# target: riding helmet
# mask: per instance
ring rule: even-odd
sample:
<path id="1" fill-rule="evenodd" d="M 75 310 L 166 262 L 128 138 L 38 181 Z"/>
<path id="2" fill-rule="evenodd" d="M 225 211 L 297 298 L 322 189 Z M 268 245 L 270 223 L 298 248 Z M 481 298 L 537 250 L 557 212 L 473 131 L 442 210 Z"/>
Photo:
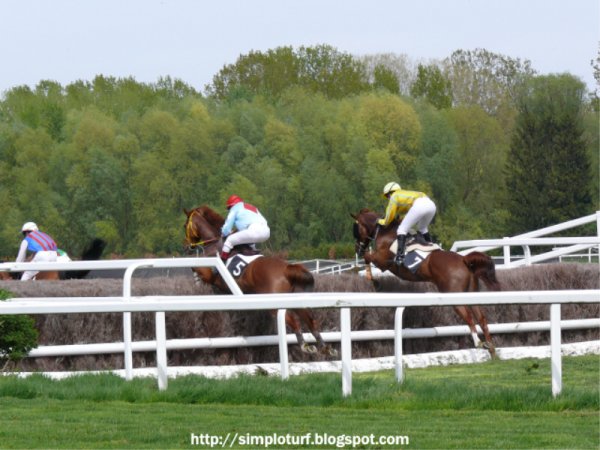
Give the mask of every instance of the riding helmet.
<path id="1" fill-rule="evenodd" d="M 36 223 L 32 222 L 28 222 L 23 225 L 21 232 L 32 231 L 38 231 L 38 227 L 37 227 Z"/>
<path id="2" fill-rule="evenodd" d="M 243 201 L 239 196 L 235 195 L 231 195 L 228 199 L 226 203 L 227 210 L 228 209 L 234 206 L 234 205 Z"/>
<path id="3" fill-rule="evenodd" d="M 383 195 L 384 197 L 388 194 L 396 191 L 401 189 L 401 187 L 398 183 L 394 182 L 390 182 L 386 184 L 383 190 Z"/>

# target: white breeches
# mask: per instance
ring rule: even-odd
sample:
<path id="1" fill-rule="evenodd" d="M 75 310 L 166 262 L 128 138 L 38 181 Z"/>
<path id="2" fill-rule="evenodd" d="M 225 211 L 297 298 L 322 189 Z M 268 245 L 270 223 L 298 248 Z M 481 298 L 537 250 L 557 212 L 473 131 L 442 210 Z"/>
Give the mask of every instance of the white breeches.
<path id="1" fill-rule="evenodd" d="M 30 262 L 57 262 L 57 251 L 38 251 L 34 256 Z M 20 279 L 23 281 L 31 280 L 36 276 L 39 271 L 25 271 Z"/>
<path id="2" fill-rule="evenodd" d="M 416 199 L 412 206 L 400 224 L 397 230 L 397 235 L 407 234 L 412 229 L 422 233 L 428 232 L 428 227 L 436 213 L 436 206 L 434 202 L 427 197 L 422 197 L 417 199 Z"/>
<path id="3" fill-rule="evenodd" d="M 255 223 L 250 225 L 247 229 L 233 233 L 226 238 L 223 247 L 223 252 L 230 252 L 233 247 L 237 245 L 244 244 L 260 243 L 266 241 L 270 236 L 270 229 L 266 223 Z"/>

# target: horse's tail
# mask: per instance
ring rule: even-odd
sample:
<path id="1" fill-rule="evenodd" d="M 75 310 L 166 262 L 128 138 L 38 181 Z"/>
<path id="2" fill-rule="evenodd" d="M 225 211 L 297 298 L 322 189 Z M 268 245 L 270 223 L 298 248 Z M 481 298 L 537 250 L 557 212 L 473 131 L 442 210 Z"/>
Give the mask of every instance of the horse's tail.
<path id="1" fill-rule="evenodd" d="M 293 288 L 293 292 L 312 292 L 314 288 L 314 278 L 312 273 L 306 269 L 303 265 L 299 264 L 288 264 L 284 272 L 286 277 L 292 286 Z"/>
<path id="2" fill-rule="evenodd" d="M 482 280 L 488 289 L 494 291 L 501 291 L 501 286 L 496 277 L 495 265 L 493 259 L 487 254 L 480 252 L 472 252 L 462 258 L 464 262 L 469 269 L 477 278 Z"/>
<path id="3" fill-rule="evenodd" d="M 95 238 L 84 251 L 81 256 L 81 260 L 86 261 L 94 261 L 100 259 L 104 250 L 107 245 L 105 241 L 99 238 Z M 80 271 L 67 271 L 61 274 L 63 279 L 83 279 L 89 274 L 90 270 L 82 270 Z"/>

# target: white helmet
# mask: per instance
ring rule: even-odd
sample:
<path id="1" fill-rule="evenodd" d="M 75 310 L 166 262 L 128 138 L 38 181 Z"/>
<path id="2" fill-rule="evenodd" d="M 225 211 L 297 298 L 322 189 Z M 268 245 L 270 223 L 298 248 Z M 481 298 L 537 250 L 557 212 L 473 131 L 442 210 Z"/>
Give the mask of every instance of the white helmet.
<path id="1" fill-rule="evenodd" d="M 386 184 L 383 190 L 383 196 L 385 196 L 388 194 L 401 189 L 401 187 L 398 183 L 394 182 L 390 182 Z"/>
<path id="2" fill-rule="evenodd" d="M 38 231 L 38 226 L 33 222 L 28 222 L 24 224 L 21 231 L 23 232 L 28 231 Z"/>

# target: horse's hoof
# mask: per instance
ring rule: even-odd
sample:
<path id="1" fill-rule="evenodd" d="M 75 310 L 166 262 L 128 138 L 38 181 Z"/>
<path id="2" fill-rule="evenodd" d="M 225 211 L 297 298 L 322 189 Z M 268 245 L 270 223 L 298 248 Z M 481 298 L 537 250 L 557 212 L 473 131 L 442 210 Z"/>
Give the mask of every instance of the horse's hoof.
<path id="1" fill-rule="evenodd" d="M 483 345 L 484 348 L 489 351 L 490 355 L 492 358 L 493 359 L 498 359 L 498 357 L 495 350 L 495 346 L 490 342 L 484 342 Z"/>
<path id="2" fill-rule="evenodd" d="M 310 345 L 306 343 L 303 343 L 301 346 L 301 350 L 306 353 L 312 354 L 317 353 L 317 349 L 314 345 Z"/>
<path id="3" fill-rule="evenodd" d="M 338 351 L 332 347 L 328 345 L 325 346 L 321 348 L 321 353 L 333 357 L 337 357 L 338 355 Z"/>
<path id="4" fill-rule="evenodd" d="M 381 282 L 377 280 L 373 279 L 372 282 L 374 289 L 377 292 L 381 292 L 382 290 Z"/>

